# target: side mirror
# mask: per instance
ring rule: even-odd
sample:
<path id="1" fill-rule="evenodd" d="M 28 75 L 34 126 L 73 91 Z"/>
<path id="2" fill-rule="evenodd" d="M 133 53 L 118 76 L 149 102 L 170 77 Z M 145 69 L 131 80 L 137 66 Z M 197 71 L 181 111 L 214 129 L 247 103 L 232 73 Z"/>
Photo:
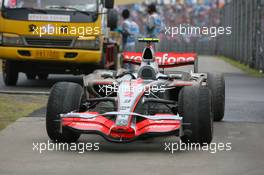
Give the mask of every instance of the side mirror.
<path id="1" fill-rule="evenodd" d="M 104 0 L 104 7 L 108 9 L 110 9 L 114 8 L 114 0 Z"/>

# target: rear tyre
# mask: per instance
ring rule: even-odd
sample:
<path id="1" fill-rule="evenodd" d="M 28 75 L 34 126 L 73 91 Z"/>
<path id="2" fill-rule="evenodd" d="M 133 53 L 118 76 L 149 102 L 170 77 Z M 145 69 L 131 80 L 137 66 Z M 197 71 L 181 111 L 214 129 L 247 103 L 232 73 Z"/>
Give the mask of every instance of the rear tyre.
<path id="1" fill-rule="evenodd" d="M 40 80 L 47 80 L 49 75 L 47 74 L 38 74 L 39 81 Z"/>
<path id="2" fill-rule="evenodd" d="M 190 142 L 191 143 L 197 143 L 202 144 L 207 143 L 207 144 L 211 143 L 213 135 L 213 120 L 211 112 L 211 97 L 210 90 L 206 87 L 191 86 L 189 87 L 184 87 L 181 91 L 179 95 L 179 113 L 183 118 L 183 123 L 188 124 L 183 126 L 184 136 L 181 137 L 181 140 L 186 143 Z"/>
<path id="3" fill-rule="evenodd" d="M 2 72 L 3 80 L 6 86 L 15 86 L 17 84 L 19 73 L 17 69 L 16 63 L 13 61 L 12 61 L 4 60 L 6 61 L 2 61 Z"/>
<path id="4" fill-rule="evenodd" d="M 207 75 L 207 80 L 208 86 L 212 93 L 212 108 L 214 121 L 222 121 L 224 117 L 225 105 L 225 81 L 223 75 L 219 74 L 215 74 L 209 73 Z"/>
<path id="5" fill-rule="evenodd" d="M 60 120 L 59 114 L 67 113 L 75 110 L 79 111 L 80 107 L 81 100 L 83 96 L 83 89 L 79 84 L 73 83 L 64 82 L 61 82 L 57 83 L 52 87 L 48 101 L 46 116 L 46 127 L 47 133 L 51 140 L 61 142 L 76 142 L 80 136 L 80 134 L 76 133 L 71 130 L 67 128 L 62 128 L 62 133 L 60 133 L 60 124 L 59 120 Z"/>

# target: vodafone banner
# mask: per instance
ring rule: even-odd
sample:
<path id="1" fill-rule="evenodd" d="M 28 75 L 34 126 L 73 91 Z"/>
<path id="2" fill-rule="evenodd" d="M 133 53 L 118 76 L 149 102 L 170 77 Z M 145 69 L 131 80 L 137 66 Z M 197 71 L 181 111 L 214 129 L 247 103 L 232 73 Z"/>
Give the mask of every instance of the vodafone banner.
<path id="1" fill-rule="evenodd" d="M 169 67 L 174 67 L 193 64 L 197 58 L 197 54 L 195 53 L 176 53 L 170 52 L 172 53 L 162 52 L 157 52 L 156 54 L 155 52 L 155 57 L 156 61 L 159 65 L 159 66 L 164 68 Z M 124 62 L 130 62 L 136 64 L 140 64 L 142 60 L 142 53 L 140 52 L 124 52 L 123 55 Z"/>

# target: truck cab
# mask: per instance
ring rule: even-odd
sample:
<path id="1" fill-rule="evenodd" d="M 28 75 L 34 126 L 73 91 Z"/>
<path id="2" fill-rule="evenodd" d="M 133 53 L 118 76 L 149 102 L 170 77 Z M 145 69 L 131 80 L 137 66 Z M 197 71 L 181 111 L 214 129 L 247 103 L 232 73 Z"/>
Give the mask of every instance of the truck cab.
<path id="1" fill-rule="evenodd" d="M 25 73 L 28 79 L 47 79 L 49 74 L 72 74 L 76 75 L 83 74 L 88 74 L 94 70 L 99 68 L 114 69 L 117 65 L 118 54 L 120 47 L 121 36 L 113 30 L 117 24 L 117 18 L 109 17 L 109 11 L 114 7 L 114 0 L 20 0 L 0 0 L 0 57 L 3 61 L 2 67 L 4 83 L 8 86 L 15 86 L 20 72 Z M 111 20 L 116 19 L 116 21 L 108 21 Z"/>

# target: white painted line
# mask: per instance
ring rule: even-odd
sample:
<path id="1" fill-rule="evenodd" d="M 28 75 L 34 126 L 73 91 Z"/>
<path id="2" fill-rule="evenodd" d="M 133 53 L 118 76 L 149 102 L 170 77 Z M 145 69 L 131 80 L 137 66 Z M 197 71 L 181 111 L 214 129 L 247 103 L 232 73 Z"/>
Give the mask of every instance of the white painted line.
<path id="1" fill-rule="evenodd" d="M 31 91 L 12 91 L 4 90 L 0 90 L 0 94 L 4 94 L 17 95 L 49 95 L 49 92 L 45 92 Z"/>

